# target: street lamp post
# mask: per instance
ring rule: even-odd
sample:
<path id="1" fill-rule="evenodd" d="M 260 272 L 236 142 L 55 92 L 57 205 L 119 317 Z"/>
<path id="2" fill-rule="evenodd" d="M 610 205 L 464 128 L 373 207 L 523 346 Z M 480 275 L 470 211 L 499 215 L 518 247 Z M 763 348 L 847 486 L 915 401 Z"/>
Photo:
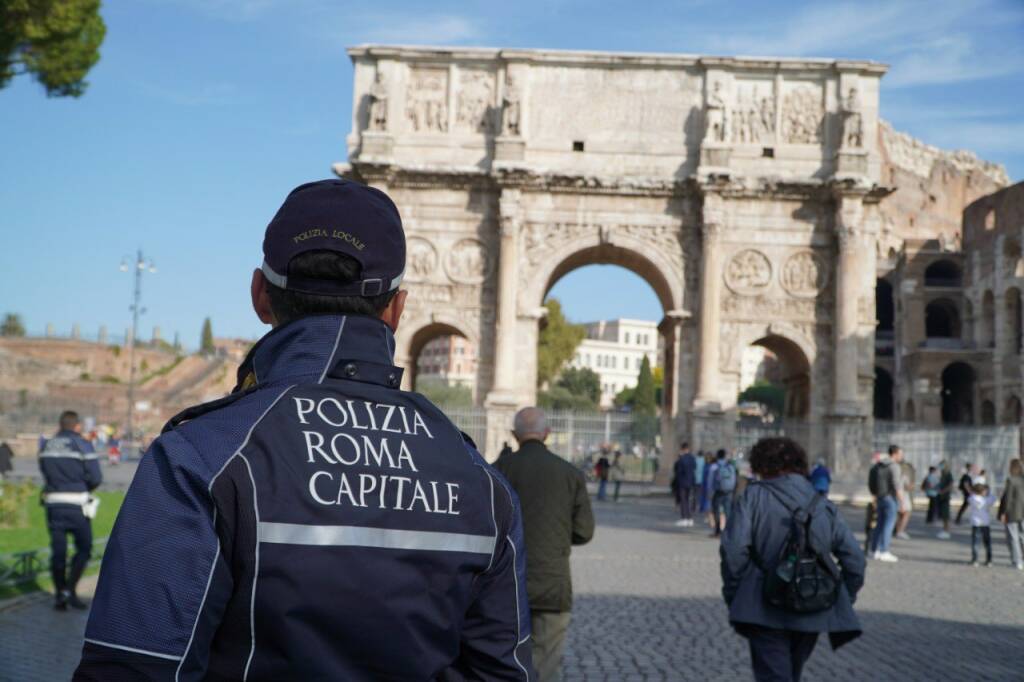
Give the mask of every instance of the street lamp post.
<path id="1" fill-rule="evenodd" d="M 126 256 L 122 259 L 120 270 L 125 273 L 130 269 L 134 270 L 134 283 L 132 303 L 130 307 L 132 314 L 131 338 L 128 342 L 129 348 L 129 365 L 128 401 L 126 435 L 128 442 L 134 442 L 135 370 L 135 347 L 138 334 L 138 326 L 139 316 L 147 311 L 141 305 L 141 295 L 142 273 L 147 270 L 151 273 L 156 273 L 156 268 L 151 260 L 147 262 L 144 258 L 140 248 L 135 257 Z"/>

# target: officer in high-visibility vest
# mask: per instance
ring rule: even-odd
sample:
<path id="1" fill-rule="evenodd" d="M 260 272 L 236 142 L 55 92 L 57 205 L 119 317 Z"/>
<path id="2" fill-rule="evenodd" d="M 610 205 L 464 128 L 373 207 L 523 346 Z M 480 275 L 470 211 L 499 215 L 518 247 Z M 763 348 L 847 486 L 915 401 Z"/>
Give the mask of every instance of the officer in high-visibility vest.
<path id="1" fill-rule="evenodd" d="M 90 493 L 102 483 L 102 473 L 92 445 L 81 436 L 81 426 L 78 414 L 72 411 L 65 411 L 59 417 L 59 432 L 44 443 L 39 455 L 40 468 L 44 479 L 43 502 L 46 508 L 47 524 L 51 539 L 51 572 L 56 594 L 55 609 L 64 610 L 69 606 L 78 609 L 86 609 L 88 605 L 77 596 L 76 587 L 89 561 L 92 545 L 91 516 L 95 507 Z M 68 533 L 73 536 L 75 552 L 69 571 L 66 566 Z"/>
<path id="2" fill-rule="evenodd" d="M 427 680 L 444 679 L 533 680 L 521 515 L 515 494 L 444 414 L 421 395 L 399 390 L 403 370 L 394 366 L 395 338 L 407 293 L 399 289 L 405 267 L 405 238 L 397 208 L 383 192 L 354 182 L 333 180 L 304 184 L 291 193 L 268 226 L 263 245 L 264 263 L 254 272 L 250 290 L 256 315 L 274 328 L 255 345 L 239 370 L 236 390 L 226 398 L 187 410 L 172 419 L 141 461 L 107 546 L 76 680 Z"/>

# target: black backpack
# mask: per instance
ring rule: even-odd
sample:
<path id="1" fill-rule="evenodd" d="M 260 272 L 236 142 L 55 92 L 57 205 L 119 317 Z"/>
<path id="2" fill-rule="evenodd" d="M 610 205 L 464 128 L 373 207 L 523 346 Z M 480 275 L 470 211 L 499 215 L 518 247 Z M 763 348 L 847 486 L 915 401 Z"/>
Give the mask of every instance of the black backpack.
<path id="1" fill-rule="evenodd" d="M 809 542 L 811 525 L 815 510 L 821 501 L 821 495 L 815 494 L 806 509 L 799 507 L 794 509 L 782 496 L 769 485 L 763 485 L 792 515 L 790 533 L 775 564 L 766 567 L 760 561 L 754 560 L 764 574 L 763 597 L 768 604 L 785 611 L 797 614 L 815 613 L 827 610 L 834 605 L 838 598 L 841 573 L 830 555 L 818 552 Z"/>

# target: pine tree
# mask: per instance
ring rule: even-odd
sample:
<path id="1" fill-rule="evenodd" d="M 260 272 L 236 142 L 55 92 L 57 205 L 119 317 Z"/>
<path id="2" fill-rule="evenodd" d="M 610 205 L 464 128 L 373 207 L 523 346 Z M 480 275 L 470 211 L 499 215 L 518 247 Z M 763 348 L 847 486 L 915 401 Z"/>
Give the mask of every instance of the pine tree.
<path id="1" fill-rule="evenodd" d="M 208 316 L 204 321 L 201 334 L 200 352 L 204 354 L 212 354 L 215 349 L 211 320 Z"/>
<path id="2" fill-rule="evenodd" d="M 633 403 L 633 421 L 631 430 L 634 441 L 647 445 L 653 445 L 658 429 L 657 408 L 656 395 L 653 376 L 648 358 L 644 356 L 642 361 L 634 394 Z"/>

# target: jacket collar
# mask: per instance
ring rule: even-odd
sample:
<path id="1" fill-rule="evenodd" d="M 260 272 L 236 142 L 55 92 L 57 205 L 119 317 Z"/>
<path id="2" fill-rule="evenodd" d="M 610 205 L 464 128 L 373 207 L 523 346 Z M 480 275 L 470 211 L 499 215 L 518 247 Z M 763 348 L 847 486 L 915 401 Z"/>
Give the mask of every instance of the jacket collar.
<path id="1" fill-rule="evenodd" d="M 239 368 L 235 391 L 246 390 L 256 385 L 312 377 L 319 383 L 328 377 L 361 381 L 398 388 L 403 370 L 394 366 L 395 340 L 390 327 L 380 319 L 361 315 L 318 315 L 304 317 L 274 329 L 257 342 Z"/>

